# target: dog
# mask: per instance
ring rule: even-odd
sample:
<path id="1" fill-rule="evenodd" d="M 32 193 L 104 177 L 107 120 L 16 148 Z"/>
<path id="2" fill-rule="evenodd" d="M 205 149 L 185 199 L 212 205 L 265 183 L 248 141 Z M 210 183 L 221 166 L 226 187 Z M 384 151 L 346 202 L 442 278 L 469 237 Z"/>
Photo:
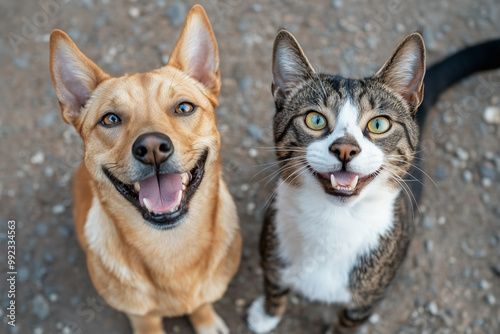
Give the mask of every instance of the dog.
<path id="1" fill-rule="evenodd" d="M 50 67 L 52 79 L 64 121 L 74 126 L 84 142 L 84 160 L 76 172 L 73 186 L 75 227 L 79 242 L 86 254 L 88 268 L 93 284 L 109 305 L 127 314 L 135 333 L 164 333 L 162 318 L 187 315 L 197 334 L 225 334 L 230 332 L 211 304 L 222 297 L 239 266 L 242 242 L 235 204 L 221 176 L 220 136 L 216 126 L 215 109 L 221 84 L 217 43 L 205 12 L 201 6 L 195 5 L 189 13 L 183 31 L 166 66 L 147 73 L 138 73 L 115 78 L 108 75 L 83 54 L 64 32 L 55 29 L 50 35 Z"/>

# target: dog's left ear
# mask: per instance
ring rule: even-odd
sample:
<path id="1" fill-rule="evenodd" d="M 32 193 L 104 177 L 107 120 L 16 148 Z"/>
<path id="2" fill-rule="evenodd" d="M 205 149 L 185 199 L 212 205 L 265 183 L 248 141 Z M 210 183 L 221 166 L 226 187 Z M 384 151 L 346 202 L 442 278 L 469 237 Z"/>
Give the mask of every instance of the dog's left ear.
<path id="1" fill-rule="evenodd" d="M 171 56 L 167 66 L 172 66 L 180 70 L 201 83 L 206 87 L 216 100 L 217 99 L 221 84 L 219 66 L 219 57 L 217 43 L 209 21 L 203 7 L 199 5 L 195 5 L 189 12 L 184 28 Z"/>
<path id="2" fill-rule="evenodd" d="M 81 109 L 87 102 L 95 88 L 103 81 L 110 77 L 81 52 L 67 34 L 60 30 L 55 30 L 51 33 L 50 40 L 50 68 L 53 84 L 58 98 L 62 116 L 65 122 L 74 125 L 81 114 Z"/>

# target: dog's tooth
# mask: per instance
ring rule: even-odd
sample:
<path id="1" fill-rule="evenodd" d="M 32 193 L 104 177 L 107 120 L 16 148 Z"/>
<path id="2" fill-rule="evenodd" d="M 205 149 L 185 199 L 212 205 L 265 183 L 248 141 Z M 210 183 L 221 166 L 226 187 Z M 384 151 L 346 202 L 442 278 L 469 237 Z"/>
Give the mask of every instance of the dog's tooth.
<path id="1" fill-rule="evenodd" d="M 182 192 L 183 194 L 182 190 L 179 190 L 178 195 L 176 206 L 177 207 L 179 206 L 182 199 Z"/>
<path id="2" fill-rule="evenodd" d="M 182 185 L 182 191 L 185 191 L 187 189 L 185 185 L 183 183 Z"/>
<path id="3" fill-rule="evenodd" d="M 137 192 L 141 191 L 140 190 L 140 184 L 139 182 L 135 182 L 134 185 L 134 190 Z"/>
<path id="4" fill-rule="evenodd" d="M 354 179 L 349 186 L 349 188 L 354 189 L 356 188 L 358 182 L 358 178 L 359 179 L 357 175 L 356 175 Z"/>
<path id="5" fill-rule="evenodd" d="M 145 206 L 149 212 L 153 212 L 154 214 L 154 212 L 151 207 L 151 205 L 146 197 L 145 199 L 144 197 L 143 202 Z"/>
<path id="6" fill-rule="evenodd" d="M 338 187 L 336 180 L 335 182 L 335 178 L 333 174 L 332 173 L 330 178 L 331 184 L 333 188 L 337 188 L 337 185 Z"/>
<path id="7" fill-rule="evenodd" d="M 182 174 L 181 175 L 181 180 L 182 184 L 187 185 L 189 182 L 190 177 L 189 177 L 188 173 L 184 173 Z"/>

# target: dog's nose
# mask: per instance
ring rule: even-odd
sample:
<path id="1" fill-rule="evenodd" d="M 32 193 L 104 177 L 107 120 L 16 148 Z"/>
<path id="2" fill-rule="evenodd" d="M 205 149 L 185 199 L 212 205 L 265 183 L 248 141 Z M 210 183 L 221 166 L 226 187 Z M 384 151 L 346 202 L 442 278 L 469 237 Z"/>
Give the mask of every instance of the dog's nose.
<path id="1" fill-rule="evenodd" d="M 141 162 L 145 164 L 154 165 L 158 167 L 159 165 L 170 157 L 173 152 L 173 145 L 169 137 L 163 134 L 159 133 L 148 133 L 142 135 L 138 137 L 132 147 L 132 152 L 134 157 Z"/>
<path id="2" fill-rule="evenodd" d="M 339 160 L 345 164 L 351 160 L 361 152 L 361 148 L 359 146 L 352 143 L 340 142 L 336 142 L 331 145 L 330 150 Z"/>

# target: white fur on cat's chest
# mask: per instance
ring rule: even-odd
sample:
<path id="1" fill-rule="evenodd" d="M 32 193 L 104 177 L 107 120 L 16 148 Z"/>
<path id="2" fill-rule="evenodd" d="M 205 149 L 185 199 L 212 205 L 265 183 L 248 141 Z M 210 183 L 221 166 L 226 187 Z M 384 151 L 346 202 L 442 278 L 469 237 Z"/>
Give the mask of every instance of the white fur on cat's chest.
<path id="1" fill-rule="evenodd" d="M 275 220 L 277 237 L 279 241 L 278 254 L 287 266 L 281 272 L 282 284 L 301 294 L 309 300 L 330 303 L 346 303 L 352 299 L 348 286 L 350 273 L 360 257 L 375 249 L 379 244 L 380 237 L 390 231 L 393 225 L 393 207 L 398 191 L 381 190 L 372 196 L 369 194 L 350 207 L 343 207 L 332 204 L 320 187 L 312 182 L 307 186 L 299 188 L 289 187 L 278 189 L 275 204 L 277 211 Z"/>

